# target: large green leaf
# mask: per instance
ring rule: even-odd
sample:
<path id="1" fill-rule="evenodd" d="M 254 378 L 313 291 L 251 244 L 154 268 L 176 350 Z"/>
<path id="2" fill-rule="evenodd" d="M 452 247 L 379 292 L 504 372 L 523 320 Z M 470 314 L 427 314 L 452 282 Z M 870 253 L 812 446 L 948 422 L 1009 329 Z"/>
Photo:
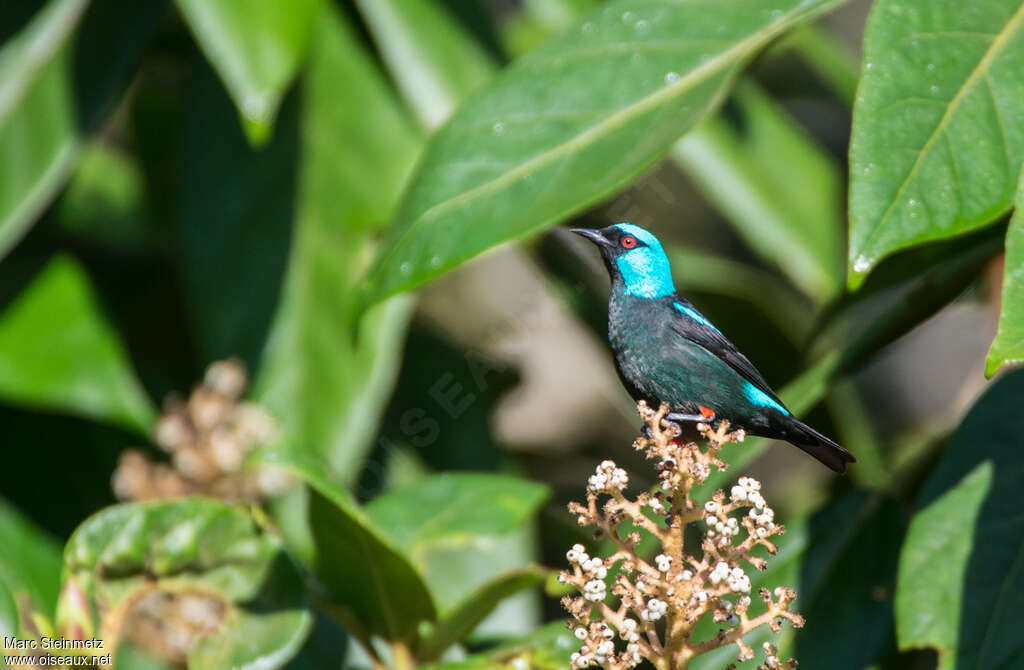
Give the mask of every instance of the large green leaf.
<path id="1" fill-rule="evenodd" d="M 727 216 L 743 239 L 758 253 L 781 270 L 810 296 L 822 300 L 833 296 L 842 288 L 842 193 L 840 173 L 834 161 L 751 80 L 742 81 L 724 108 L 692 129 L 673 148 L 669 157 L 687 172 L 708 199 Z M 560 2 L 528 3 L 528 10 L 544 26 L 557 27 L 582 9 L 581 5 L 593 6 L 591 0 Z M 793 32 L 801 41 L 818 47 L 818 51 L 828 51 L 829 39 L 811 26 Z M 802 319 L 792 320 L 780 315 L 779 320 L 799 329 Z M 723 284 L 731 281 L 724 271 L 720 280 Z M 751 273 L 734 264 L 743 275 Z M 687 276 L 692 272 L 688 263 Z"/>
<path id="2" fill-rule="evenodd" d="M 123 89 L 129 74 L 165 3 L 112 0 L 92 4 L 82 16 L 87 3 L 81 0 L 51 0 L 21 31 L 0 48 L 0 259 L 9 251 L 55 196 L 74 164 L 81 130 L 91 127 Z"/>
<path id="3" fill-rule="evenodd" d="M 339 618 L 350 632 L 366 644 L 373 634 L 394 641 L 413 641 L 421 621 L 433 621 L 437 615 L 431 596 L 416 570 L 394 543 L 380 531 L 355 503 L 347 491 L 328 476 L 322 455 L 301 447 L 282 445 L 260 456 L 261 460 L 286 468 L 307 483 L 313 489 L 309 504 L 309 518 L 313 544 L 310 562 L 325 593 L 322 602 L 329 612 Z"/>
<path id="4" fill-rule="evenodd" d="M 760 255 L 777 267 L 808 295 L 822 302 L 834 297 L 842 288 L 843 266 L 842 181 L 837 164 L 751 80 L 742 81 L 725 107 L 685 136 L 672 150 L 671 156 L 687 172 L 713 204 L 724 213 L 740 235 Z"/>
<path id="5" fill-rule="evenodd" d="M 397 85 L 425 127 L 435 128 L 445 121 L 463 98 L 492 77 L 494 68 L 488 57 L 472 38 L 465 34 L 456 23 L 448 18 L 434 0 L 356 0 L 357 4 Z"/>
<path id="6" fill-rule="evenodd" d="M 71 91 L 67 41 L 81 17 L 87 4 L 86 0 L 51 0 L 22 31 L 8 41 L 0 51 L 0 258 L 13 246 L 52 196 L 70 166 L 75 142 L 75 110 Z"/>
<path id="7" fill-rule="evenodd" d="M 269 138 L 274 118 L 284 93 L 299 70 L 314 32 L 322 0 L 292 0 L 288 2 L 277 0 L 175 0 L 201 48 L 218 72 L 241 114 L 249 138 L 255 144 L 261 144 Z"/>
<path id="8" fill-rule="evenodd" d="M 204 361 L 237 356 L 251 368 L 256 367 L 274 316 L 288 255 L 297 204 L 297 166 L 300 159 L 300 115 L 297 95 L 289 96 L 280 110 L 274 136 L 258 150 L 250 146 L 239 126 L 234 107 L 212 71 L 204 68 L 187 89 L 185 117 L 181 134 L 175 207 L 180 218 L 181 250 L 181 274 L 199 356 Z"/>
<path id="9" fill-rule="evenodd" d="M 59 592 L 61 563 L 60 547 L 56 540 L 30 522 L 16 509 L 0 498 L 0 546 L 5 548 L 0 554 L 0 579 L 15 599 L 28 598 L 33 607 L 49 616 L 55 611 Z"/>
<path id="10" fill-rule="evenodd" d="M 503 475 L 478 473 L 448 473 L 423 479 L 391 491 L 375 499 L 366 507 L 369 517 L 392 538 L 420 571 L 439 608 L 439 621 L 416 649 L 420 660 L 431 660 L 474 629 L 505 598 L 540 581 L 538 571 L 528 565 L 529 528 L 531 520 L 548 495 L 547 488 L 542 485 Z"/>
<path id="11" fill-rule="evenodd" d="M 139 598 L 154 591 L 183 596 L 200 597 L 209 603 L 206 617 L 219 616 L 215 630 L 188 653 L 188 667 L 199 670 L 281 667 L 300 649 L 312 621 L 300 573 L 272 536 L 260 531 L 252 518 L 238 508 L 207 498 L 114 505 L 87 519 L 72 535 L 65 550 L 65 579 L 58 611 L 58 626 L 65 631 L 77 629 L 87 637 L 100 637 L 113 649 L 139 616 L 147 615 L 132 608 Z"/>
<path id="12" fill-rule="evenodd" d="M 377 423 L 398 372 L 400 348 L 412 306 L 410 300 L 401 297 L 371 310 L 357 325 L 351 318 L 358 279 L 374 249 L 374 233 L 386 222 L 419 149 L 418 136 L 357 39 L 334 10 L 324 12 L 317 29 L 304 84 L 301 120 L 301 157 L 296 227 L 284 290 L 256 385 L 256 394 L 280 419 L 292 438 L 326 453 L 331 470 L 345 481 L 353 482 L 377 427 Z"/>
<path id="13" fill-rule="evenodd" d="M 623 0 L 584 17 L 576 30 L 568 30 L 518 61 L 461 106 L 449 123 L 434 136 L 403 202 L 367 286 L 368 304 L 418 285 L 497 244 L 535 232 L 601 199 L 651 165 L 678 137 L 716 105 L 741 66 L 766 43 L 790 27 L 838 4 L 838 0 L 731 0 L 650 4 L 637 0 Z M 615 85 L 593 87 L 595 80 Z"/>
<path id="14" fill-rule="evenodd" d="M 492 550 L 500 540 L 524 527 L 535 514 L 549 493 L 543 485 L 504 475 L 477 473 L 447 473 L 427 478 L 394 490 L 373 500 L 366 508 L 368 516 L 397 543 L 421 571 L 440 608 L 445 611 L 506 568 Z"/>
<path id="15" fill-rule="evenodd" d="M 543 582 L 547 573 L 542 568 L 533 567 L 514 570 L 501 574 L 471 592 L 461 601 L 442 614 L 416 647 L 415 654 L 420 662 L 435 660 L 448 648 L 466 638 L 490 615 L 501 602 L 527 588 L 537 586 Z"/>
<path id="16" fill-rule="evenodd" d="M 1024 418 L 1020 410 L 1024 389 L 1024 371 L 1014 371 L 994 383 L 976 403 L 951 440 L 949 450 L 925 486 L 901 553 L 896 604 L 897 633 L 901 648 L 933 647 L 939 651 L 941 668 L 984 668 L 988 670 L 1009 670 L 1024 665 L 1024 639 L 1017 633 L 1016 614 L 1024 605 L 1024 516 L 1020 512 L 1019 494 L 1024 485 L 1024 458 L 1020 449 Z"/>
<path id="17" fill-rule="evenodd" d="M 798 609 L 808 622 L 795 636 L 796 657 L 805 667 L 838 670 L 862 670 L 878 660 L 891 640 L 893 621 L 893 600 L 900 546 L 905 526 L 901 506 L 893 499 L 881 500 L 865 491 L 857 491 L 811 519 L 811 550 L 801 566 Z M 815 552 L 825 543 L 831 546 L 831 553 L 824 556 Z"/>
<path id="18" fill-rule="evenodd" d="M 38 11 L 21 31 L 9 39 L 0 50 L 0 126 L 7 119 L 30 89 L 37 78 L 70 36 L 88 4 L 88 0 L 51 0 Z"/>
<path id="19" fill-rule="evenodd" d="M 966 5 L 958 0 L 880 0 L 873 8 L 866 28 L 863 71 L 856 101 L 850 155 L 850 284 L 856 286 L 879 260 L 897 250 L 921 242 L 959 235 L 989 223 L 1010 209 L 1024 153 L 1024 5 L 1018 0 L 990 0 Z"/>
<path id="20" fill-rule="evenodd" d="M 0 397 L 6 401 L 49 410 L 73 413 L 148 433 L 155 415 L 153 406 L 136 379 L 129 359 L 115 332 L 104 318 L 91 291 L 87 277 L 75 261 L 61 255 L 53 260 L 34 281 L 0 316 Z"/>
<path id="21" fill-rule="evenodd" d="M 1002 365 L 1024 363 L 1024 172 L 1022 172 L 1015 212 L 1010 221 L 1007 231 L 1005 245 L 1005 262 L 1002 293 L 1001 310 L 998 331 L 987 358 L 986 374 L 990 376 Z"/>

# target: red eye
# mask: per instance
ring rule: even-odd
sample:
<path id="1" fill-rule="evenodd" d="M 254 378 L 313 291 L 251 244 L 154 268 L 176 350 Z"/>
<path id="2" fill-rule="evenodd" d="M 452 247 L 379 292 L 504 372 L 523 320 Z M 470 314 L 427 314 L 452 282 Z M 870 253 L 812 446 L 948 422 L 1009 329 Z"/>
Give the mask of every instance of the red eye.
<path id="1" fill-rule="evenodd" d="M 630 236 L 624 236 L 621 241 L 621 246 L 628 249 L 631 249 L 637 246 L 637 241 L 634 237 Z"/>

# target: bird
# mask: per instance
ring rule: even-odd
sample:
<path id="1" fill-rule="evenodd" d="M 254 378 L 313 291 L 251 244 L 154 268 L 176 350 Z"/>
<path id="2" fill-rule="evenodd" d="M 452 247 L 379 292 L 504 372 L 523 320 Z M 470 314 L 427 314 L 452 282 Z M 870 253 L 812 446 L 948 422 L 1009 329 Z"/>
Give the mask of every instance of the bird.
<path id="1" fill-rule="evenodd" d="M 668 257 L 657 237 L 644 228 L 628 223 L 620 223 L 599 229 L 570 229 L 598 246 L 611 280 L 608 314 L 608 335 L 620 379 L 635 401 L 645 401 L 652 407 L 669 404 L 667 419 L 678 424 L 715 422 L 724 419 L 749 434 L 788 441 L 836 472 L 843 473 L 856 459 L 849 451 L 796 418 L 753 365 L 694 305 L 676 291 Z"/>

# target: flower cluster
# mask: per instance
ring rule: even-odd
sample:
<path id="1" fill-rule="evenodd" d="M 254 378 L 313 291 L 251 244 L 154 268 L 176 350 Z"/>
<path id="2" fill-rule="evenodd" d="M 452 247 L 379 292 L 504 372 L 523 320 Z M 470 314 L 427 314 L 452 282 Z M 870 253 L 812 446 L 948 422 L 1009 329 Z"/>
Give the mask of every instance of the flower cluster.
<path id="1" fill-rule="evenodd" d="M 245 369 L 237 360 L 224 360 L 210 365 L 201 384 L 197 386 L 186 400 L 171 396 L 165 403 L 165 411 L 156 425 L 155 440 L 158 446 L 170 455 L 171 464 L 151 462 L 141 451 L 129 449 L 123 452 L 112 478 L 115 495 L 122 500 L 140 500 L 178 497 L 188 495 L 206 495 L 227 500 L 259 500 L 278 494 L 291 485 L 291 477 L 282 470 L 267 466 L 252 468 L 245 465 L 246 456 L 254 449 L 273 440 L 278 432 L 274 421 L 260 406 L 240 400 L 248 382 Z"/>
<path id="2" fill-rule="evenodd" d="M 614 490 L 621 491 L 628 485 L 628 476 L 625 470 L 616 466 L 614 462 L 610 460 L 604 460 L 596 469 L 595 474 L 590 477 L 588 481 L 588 490 L 594 493 L 610 493 Z"/>
<path id="3" fill-rule="evenodd" d="M 656 411 L 641 402 L 638 407 L 650 437 L 639 438 L 633 445 L 655 462 L 660 484 L 654 491 L 627 497 L 628 474 L 609 460 L 601 463 L 587 485 L 586 503 L 570 503 L 569 509 L 581 526 L 597 526 L 596 536 L 607 537 L 614 548 L 607 557 L 592 556 L 578 543 L 566 554 L 570 566 L 558 578 L 582 594 L 562 599 L 571 617 L 569 625 L 583 645 L 572 657 L 572 670 L 598 666 L 611 670 L 629 670 L 646 658 L 659 670 L 685 670 L 694 658 L 720 647 L 735 645 L 740 662 L 755 657 L 743 637 L 762 625 L 777 633 L 785 620 L 800 628 L 804 619 L 789 609 L 796 595 L 790 588 L 758 589 L 755 600 L 749 569 L 764 570 L 767 561 L 756 553 L 775 554 L 776 548 L 771 538 L 784 532 L 761 493 L 758 480 L 742 476 L 728 494 L 718 490 L 703 505 L 694 498 L 694 487 L 705 482 L 714 468 L 726 469 L 718 453 L 726 443 L 743 441 L 743 431 L 730 432 L 725 420 L 715 429 L 700 423 L 698 429 L 707 441 L 707 449 L 679 439 L 679 426 L 664 419 L 667 406 Z M 686 525 L 701 522 L 707 527 L 698 552 L 685 545 Z M 776 648 L 766 642 L 763 669 L 795 667 L 795 660 L 780 661 Z M 636 550 L 644 534 L 655 537 L 662 549 L 649 561 Z M 707 616 L 721 626 L 716 634 L 704 640 L 695 639 L 696 625 Z"/>

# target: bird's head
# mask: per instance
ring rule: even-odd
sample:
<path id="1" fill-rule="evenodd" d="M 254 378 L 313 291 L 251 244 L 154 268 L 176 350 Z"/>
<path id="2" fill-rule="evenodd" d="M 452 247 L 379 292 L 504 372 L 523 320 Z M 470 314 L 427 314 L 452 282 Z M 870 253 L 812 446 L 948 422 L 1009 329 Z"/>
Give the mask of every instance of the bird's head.
<path id="1" fill-rule="evenodd" d="M 668 259 L 658 239 L 647 230 L 629 223 L 620 223 L 601 229 L 572 229 L 573 232 L 590 240 L 598 246 L 615 286 L 621 280 L 621 288 L 626 294 L 644 298 L 658 298 L 673 294 L 675 290 Z"/>

